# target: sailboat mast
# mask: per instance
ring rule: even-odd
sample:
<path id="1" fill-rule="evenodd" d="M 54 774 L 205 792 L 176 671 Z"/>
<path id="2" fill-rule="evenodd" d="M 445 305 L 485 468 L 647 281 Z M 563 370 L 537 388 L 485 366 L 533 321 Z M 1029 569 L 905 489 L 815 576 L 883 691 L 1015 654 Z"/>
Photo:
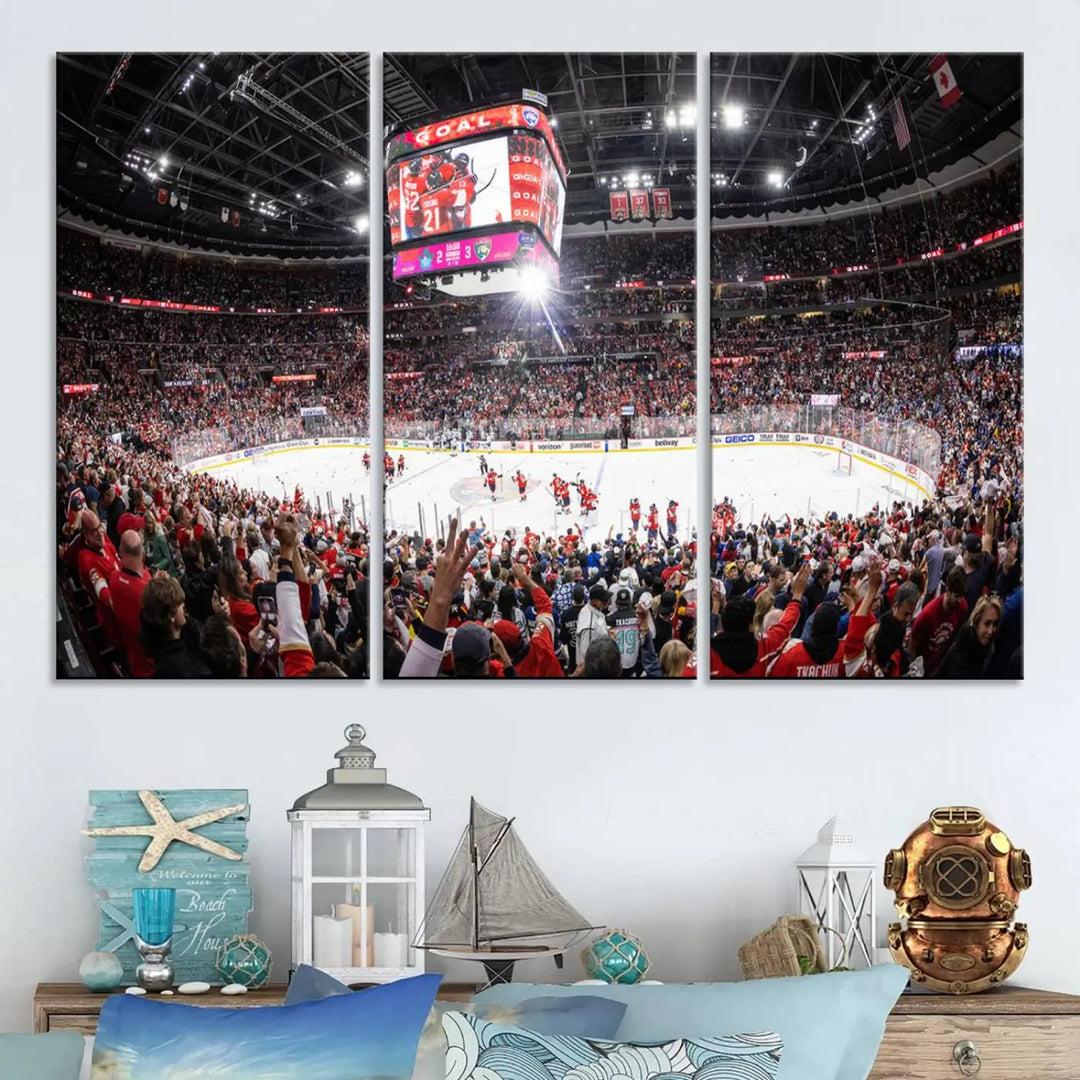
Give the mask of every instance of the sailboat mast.
<path id="1" fill-rule="evenodd" d="M 475 832 L 475 812 L 476 802 L 475 798 L 471 796 L 470 801 L 469 835 L 470 841 L 470 854 L 472 863 L 473 881 L 473 906 L 472 947 L 475 952 L 479 947 L 479 923 L 480 919 L 479 900 L 479 853 L 477 848 Z"/>

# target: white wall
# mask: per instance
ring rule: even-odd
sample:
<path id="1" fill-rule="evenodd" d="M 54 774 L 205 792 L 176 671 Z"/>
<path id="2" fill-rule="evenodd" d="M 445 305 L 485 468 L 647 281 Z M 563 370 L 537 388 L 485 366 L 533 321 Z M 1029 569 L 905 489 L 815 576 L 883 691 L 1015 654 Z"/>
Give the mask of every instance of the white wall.
<path id="1" fill-rule="evenodd" d="M 1026 50 L 1027 443 L 1027 681 L 1004 686 L 560 686 L 485 688 L 335 684 L 313 687 L 52 685 L 51 539 L 52 369 L 52 50 L 116 48 L 116 26 L 145 26 L 141 7 L 117 7 L 108 21 L 89 8 L 23 8 L 9 26 L 11 50 L 2 71 L 4 130 L 19 146 L 21 169 L 5 172 L 5 249 L 20 255 L 3 263 L 5 416 L 2 424 L 0 632 L 0 1030 L 28 1030 L 33 986 L 40 980 L 75 980 L 78 959 L 94 942 L 95 907 L 84 877 L 86 791 L 92 787 L 247 786 L 251 795 L 255 904 L 252 923 L 287 964 L 288 840 L 285 811 L 297 795 L 320 783 L 347 721 L 361 720 L 392 779 L 424 795 L 432 809 L 429 870 L 435 878 L 464 820 L 469 794 L 519 818 L 521 835 L 551 878 L 589 918 L 638 930 L 655 958 L 658 979 L 734 977 L 738 944 L 792 905 L 792 862 L 831 813 L 845 812 L 866 847 L 883 855 L 938 803 L 973 802 L 1033 856 L 1034 886 L 1019 909 L 1032 928 L 1030 953 L 1017 978 L 1024 983 L 1080 993 L 1080 808 L 1076 626 L 1075 402 L 1080 398 L 1074 343 L 1077 201 L 1060 178 L 1078 175 L 1076 140 L 1061 140 L 1056 111 L 1073 97 L 1074 62 L 1067 45 L 1080 39 L 1077 5 L 978 5 L 909 4 L 899 24 L 892 10 L 856 4 L 773 6 L 764 22 L 755 8 L 725 10 L 723 24 L 706 4 L 626 3 L 614 21 L 607 8 L 553 0 L 530 29 L 529 49 L 682 49 L 688 45 L 810 51 L 925 48 L 927 26 L 947 48 Z M 277 39 L 256 33 L 259 47 L 474 49 L 477 29 L 502 26 L 486 0 L 461 27 L 416 16 L 407 27 L 364 20 L 342 35 L 340 14 L 310 3 L 301 21 L 284 7 Z M 205 5 L 142 46 L 205 49 L 210 26 L 215 48 L 252 48 L 252 28 L 245 15 Z M 535 978 L 552 976 L 551 964 L 536 963 Z"/>
<path id="2" fill-rule="evenodd" d="M 555 883 L 591 921 L 632 928 L 642 936 L 663 980 L 736 978 L 738 945 L 794 904 L 792 861 L 815 839 L 816 829 L 838 810 L 852 823 L 864 848 L 883 856 L 936 806 L 956 802 L 978 805 L 1032 856 L 1035 886 L 1022 900 L 1020 915 L 1031 927 L 1030 953 L 1016 978 L 1021 983 L 1080 993 L 1075 896 L 1080 895 L 1075 764 L 1073 722 L 1062 710 L 1017 724 L 1010 713 L 1035 696 L 1021 687 L 999 688 L 990 716 L 979 706 L 943 720 L 937 736 L 903 735 L 903 716 L 917 729 L 932 700 L 922 687 L 905 688 L 902 708 L 883 706 L 889 691 L 879 685 L 787 693 L 788 687 L 745 690 L 701 685 L 616 693 L 609 687 L 529 687 L 527 693 L 459 694 L 422 686 L 319 686 L 317 717 L 305 716 L 299 693 L 220 694 L 200 687 L 197 709 L 186 712 L 187 689 L 95 693 L 83 718 L 28 725 L 9 744 L 2 785 L 4 809 L 0 1030 L 26 1029 L 36 981 L 77 981 L 76 964 L 96 939 L 96 909 L 80 862 L 92 843 L 81 836 L 88 787 L 250 787 L 254 908 L 250 927 L 269 941 L 283 979 L 289 959 L 289 834 L 284 812 L 297 796 L 320 784 L 342 740 L 342 722 L 324 718 L 335 710 L 368 726 L 370 744 L 393 781 L 423 796 L 430 807 L 428 874 L 433 889 L 463 826 L 471 793 L 497 811 L 517 815 L 521 837 Z M 560 976 L 549 960 L 520 967 L 520 980 L 558 981 L 584 977 L 575 953 Z M 64 687 L 48 696 L 51 706 L 73 706 L 77 695 Z M 452 973 L 466 980 L 476 975 L 467 963 Z"/>

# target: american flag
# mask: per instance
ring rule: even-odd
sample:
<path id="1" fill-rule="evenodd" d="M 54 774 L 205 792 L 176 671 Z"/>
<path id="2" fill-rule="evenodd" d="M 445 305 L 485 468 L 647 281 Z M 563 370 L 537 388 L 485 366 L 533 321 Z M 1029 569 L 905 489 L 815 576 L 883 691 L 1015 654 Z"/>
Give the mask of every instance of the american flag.
<path id="1" fill-rule="evenodd" d="M 910 133 L 906 117 L 900 99 L 894 100 L 894 112 L 893 127 L 898 146 L 898 150 L 903 150 L 911 141 Z"/>

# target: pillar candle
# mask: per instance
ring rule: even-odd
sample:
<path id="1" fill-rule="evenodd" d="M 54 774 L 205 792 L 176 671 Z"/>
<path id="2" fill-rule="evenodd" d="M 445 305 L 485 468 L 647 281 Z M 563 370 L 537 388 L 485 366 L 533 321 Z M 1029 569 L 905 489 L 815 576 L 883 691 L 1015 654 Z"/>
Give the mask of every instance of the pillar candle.
<path id="1" fill-rule="evenodd" d="M 405 934 L 391 933 L 375 933 L 374 938 L 374 967 L 379 968 L 403 968 L 407 966 L 407 938 Z"/>
<path id="2" fill-rule="evenodd" d="M 362 906 L 358 904 L 341 903 L 334 906 L 334 916 L 339 919 L 350 919 L 353 923 L 352 946 L 353 955 L 352 960 L 352 966 L 356 968 L 373 966 L 374 909 L 372 904 L 367 905 L 366 926 L 367 945 L 366 956 L 366 963 L 362 954 L 361 943 L 362 926 L 361 921 Z"/>
<path id="3" fill-rule="evenodd" d="M 328 916 L 314 916 L 313 934 L 313 956 L 314 966 L 324 969 L 338 969 L 352 967 L 353 946 L 352 948 L 353 923 L 350 918 L 338 919 Z"/>

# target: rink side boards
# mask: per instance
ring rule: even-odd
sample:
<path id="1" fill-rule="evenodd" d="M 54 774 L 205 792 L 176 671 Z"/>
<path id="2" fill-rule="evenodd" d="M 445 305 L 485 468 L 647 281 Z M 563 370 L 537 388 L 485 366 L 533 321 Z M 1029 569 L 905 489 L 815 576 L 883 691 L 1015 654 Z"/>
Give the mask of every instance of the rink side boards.
<path id="1" fill-rule="evenodd" d="M 851 454 L 853 459 L 876 468 L 917 489 L 925 498 L 932 499 L 936 488 L 933 478 L 918 466 L 893 457 L 850 440 L 817 434 L 786 432 L 748 432 L 721 436 L 713 435 L 712 450 L 765 446 L 790 447 L 817 450 L 842 450 Z"/>

